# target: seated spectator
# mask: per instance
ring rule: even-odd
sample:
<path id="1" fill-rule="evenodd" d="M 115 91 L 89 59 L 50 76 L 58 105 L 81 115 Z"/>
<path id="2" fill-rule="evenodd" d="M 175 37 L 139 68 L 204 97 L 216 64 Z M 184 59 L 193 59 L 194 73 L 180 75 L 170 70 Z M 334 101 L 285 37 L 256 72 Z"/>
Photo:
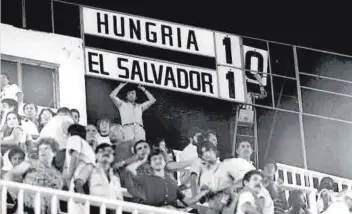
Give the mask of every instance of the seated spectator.
<path id="1" fill-rule="evenodd" d="M 350 214 L 352 211 L 352 192 L 350 191 L 346 191 L 343 195 L 341 200 L 332 203 L 323 214 Z"/>
<path id="2" fill-rule="evenodd" d="M 196 197 L 192 198 L 186 198 L 181 192 L 178 188 L 177 183 L 167 175 L 164 170 L 165 166 L 165 158 L 161 151 L 157 149 L 152 151 L 148 156 L 148 161 L 151 166 L 153 171 L 151 175 L 133 176 L 132 174 L 132 179 L 128 180 L 127 187 L 129 192 L 135 199 L 141 203 L 153 206 L 164 207 L 164 208 L 175 209 L 179 207 L 186 206 L 197 202 L 209 192 L 208 190 L 203 191 Z"/>
<path id="3" fill-rule="evenodd" d="M 267 163 L 264 167 L 263 173 L 264 179 L 264 183 L 263 181 L 264 186 L 269 192 L 271 197 L 274 202 L 274 213 L 277 214 L 284 214 L 288 209 L 288 203 L 285 196 L 284 189 L 280 186 L 283 182 L 280 178 L 277 180 L 275 180 L 275 175 L 277 171 L 277 167 L 275 163 Z"/>
<path id="4" fill-rule="evenodd" d="M 36 139 L 39 135 L 38 126 L 39 128 L 39 123 L 37 119 L 38 106 L 36 104 L 30 103 L 28 103 L 23 106 L 23 111 L 25 115 L 24 119 L 22 121 L 22 126 L 31 139 Z"/>
<path id="5" fill-rule="evenodd" d="M 10 84 L 10 80 L 7 74 L 3 73 L 1 74 L 0 75 L 0 84 L 1 90 L 0 95 L 0 99 L 2 99 L 5 97 L 11 97 L 17 101 L 18 103 L 22 103 L 23 101 L 23 93 L 21 89 L 15 84 Z"/>
<path id="6" fill-rule="evenodd" d="M 20 148 L 18 147 L 14 147 L 16 148 L 12 148 L 9 152 L 8 155 L 11 165 L 9 168 L 4 170 L 5 171 L 7 171 L 15 167 L 24 161 L 26 156 L 25 152 Z M 22 182 L 23 177 L 19 177 L 15 178 L 16 183 L 17 182 Z"/>
<path id="7" fill-rule="evenodd" d="M 147 160 L 148 156 L 150 153 L 150 146 L 146 141 L 142 140 L 136 142 L 133 149 L 135 156 L 136 154 L 137 161 L 134 162 L 125 167 L 135 175 L 141 176 L 144 175 L 149 175 L 153 174 L 153 171 L 148 161 Z"/>
<path id="8" fill-rule="evenodd" d="M 114 174 L 112 167 L 111 169 L 111 164 L 114 159 L 113 150 L 111 145 L 102 143 L 96 149 L 97 163 L 92 172 L 89 179 L 89 191 L 90 195 L 98 196 L 103 197 L 108 199 L 119 200 L 123 200 L 122 188 L 121 187 L 120 178 Z M 99 213 L 99 207 L 92 207 L 90 213 Z M 111 210 L 107 210 L 107 214 L 115 212 Z"/>
<path id="9" fill-rule="evenodd" d="M 24 176 L 23 183 L 31 185 L 36 186 L 51 188 L 59 190 L 62 189 L 63 183 L 63 179 L 61 173 L 52 165 L 54 156 L 58 150 L 58 144 L 54 139 L 50 138 L 41 138 L 38 143 L 39 160 L 27 160 L 23 162 L 7 172 L 4 177 L 5 180 L 13 181 L 15 176 Z M 35 194 L 24 193 L 24 200 L 25 210 L 33 212 L 34 206 Z M 41 213 L 45 213 L 49 214 L 51 209 L 51 196 L 42 196 L 41 205 Z"/>
<path id="10" fill-rule="evenodd" d="M 46 124 L 55 116 L 55 114 L 51 109 L 47 108 L 48 109 L 42 109 L 40 113 L 39 112 L 38 121 L 39 127 L 38 125 L 38 130 L 41 131 Z"/>
<path id="11" fill-rule="evenodd" d="M 98 145 L 102 143 L 106 143 L 111 144 L 109 137 L 110 128 L 111 122 L 111 120 L 107 118 L 102 118 L 104 119 L 100 119 L 97 123 L 97 127 L 100 135 L 99 134 L 98 141 Z"/>
<path id="12" fill-rule="evenodd" d="M 289 200 L 288 198 L 290 208 L 289 209 L 287 213 L 288 214 L 310 214 L 307 203 L 304 193 L 298 190 L 294 190 L 290 192 Z"/>
<path id="13" fill-rule="evenodd" d="M 258 195 L 261 191 L 262 187 L 262 182 L 263 178 L 261 173 L 260 172 L 255 170 L 251 170 L 244 175 L 243 180 L 243 184 L 244 188 L 243 189 L 239 194 L 238 199 L 237 210 L 236 214 L 263 214 L 263 211 L 259 200 Z"/>
<path id="14" fill-rule="evenodd" d="M 320 184 L 318 188 L 318 198 L 317 200 L 318 212 L 321 213 L 325 211 L 326 211 L 333 201 L 334 187 L 334 182 L 332 178 L 328 177 L 324 177 L 320 182 Z"/>
<path id="15" fill-rule="evenodd" d="M 3 166 L 4 164 L 4 170 L 7 170 L 12 167 L 9 158 L 8 154 L 9 156 L 10 149 L 17 147 L 21 147 L 25 152 L 27 149 L 26 144 L 25 146 L 26 140 L 26 134 L 20 125 L 21 125 L 21 119 L 19 115 L 14 112 L 10 112 L 6 115 L 6 119 L 5 124 L 3 128 L 0 133 L 1 148 L 1 152 L 4 156 L 4 161 Z"/>
<path id="16" fill-rule="evenodd" d="M 75 123 L 79 123 L 80 119 L 80 114 L 78 110 L 76 109 L 71 109 L 70 111 L 72 115 L 73 119 L 75 122 Z"/>
<path id="17" fill-rule="evenodd" d="M 42 130 L 39 138 L 43 138 L 50 137 L 55 139 L 59 144 L 60 150 L 66 148 L 67 140 L 69 136 L 68 129 L 70 125 L 74 124 L 74 119 L 73 121 L 72 116 L 69 109 L 65 107 L 58 109 L 56 116 L 51 119 L 45 126 Z"/>
<path id="18" fill-rule="evenodd" d="M 88 143 L 93 149 L 94 151 L 97 146 L 98 144 L 98 138 L 99 134 L 97 129 L 94 125 L 90 124 L 89 123 L 86 127 L 86 140 Z"/>
<path id="19" fill-rule="evenodd" d="M 0 130 L 2 130 L 6 120 L 6 115 L 10 112 L 18 112 L 18 105 L 17 101 L 11 98 L 5 98 L 1 100 L 1 117 Z"/>

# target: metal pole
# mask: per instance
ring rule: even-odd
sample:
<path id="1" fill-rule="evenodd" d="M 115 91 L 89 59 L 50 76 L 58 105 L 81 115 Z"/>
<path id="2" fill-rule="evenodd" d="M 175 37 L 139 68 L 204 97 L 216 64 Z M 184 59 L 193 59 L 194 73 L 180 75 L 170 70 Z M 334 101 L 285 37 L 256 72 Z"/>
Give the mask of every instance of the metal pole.
<path id="1" fill-rule="evenodd" d="M 299 113 L 300 132 L 301 138 L 301 144 L 303 156 L 303 160 L 304 168 L 307 169 L 308 169 L 307 162 L 307 158 L 305 140 L 304 136 L 303 119 L 303 114 L 302 97 L 300 83 L 299 71 L 297 54 L 297 50 L 296 46 L 293 46 L 294 59 L 295 71 L 296 77 L 297 91 L 298 95 Z"/>

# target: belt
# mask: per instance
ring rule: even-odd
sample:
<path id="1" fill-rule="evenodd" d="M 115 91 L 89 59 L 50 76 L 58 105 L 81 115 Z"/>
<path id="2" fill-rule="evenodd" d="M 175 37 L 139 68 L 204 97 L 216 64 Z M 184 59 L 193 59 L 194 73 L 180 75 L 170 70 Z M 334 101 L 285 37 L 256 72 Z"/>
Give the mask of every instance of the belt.
<path id="1" fill-rule="evenodd" d="M 125 126 L 141 126 L 143 129 L 143 125 L 142 125 L 138 123 L 129 123 L 122 125 Z"/>

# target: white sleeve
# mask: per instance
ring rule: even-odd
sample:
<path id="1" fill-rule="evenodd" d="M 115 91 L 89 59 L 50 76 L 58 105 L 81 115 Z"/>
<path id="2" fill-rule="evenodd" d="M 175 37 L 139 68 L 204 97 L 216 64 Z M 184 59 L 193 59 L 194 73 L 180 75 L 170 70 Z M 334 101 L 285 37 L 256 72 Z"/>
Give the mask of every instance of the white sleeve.
<path id="1" fill-rule="evenodd" d="M 80 153 L 82 152 L 82 142 L 80 137 L 78 136 L 70 136 L 67 141 L 67 148 L 66 146 L 67 151 L 68 151 L 72 150 L 77 152 Z"/>
<path id="2" fill-rule="evenodd" d="M 22 90 L 19 88 L 20 87 L 15 84 L 13 84 L 13 88 L 15 89 L 13 89 L 15 94 L 20 93 L 22 93 Z"/>
<path id="3" fill-rule="evenodd" d="M 245 205 L 243 204 L 250 203 L 253 207 L 255 204 L 255 199 L 252 193 L 248 192 L 244 192 L 240 194 L 239 197 L 238 205 L 238 209 L 242 209 L 242 205 Z"/>
<path id="4" fill-rule="evenodd" d="M 201 162 L 199 158 L 195 161 L 194 161 L 190 167 L 190 173 L 194 173 L 198 175 L 199 176 L 200 176 L 201 170 L 201 165 L 202 167 Z"/>

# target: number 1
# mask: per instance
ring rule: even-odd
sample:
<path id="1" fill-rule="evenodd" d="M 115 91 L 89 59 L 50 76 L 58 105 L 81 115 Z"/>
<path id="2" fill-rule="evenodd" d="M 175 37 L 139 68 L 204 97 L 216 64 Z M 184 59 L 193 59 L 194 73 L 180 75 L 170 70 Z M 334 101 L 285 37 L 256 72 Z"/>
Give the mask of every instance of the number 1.
<path id="1" fill-rule="evenodd" d="M 228 64 L 232 64 L 232 60 L 231 45 L 231 41 L 229 37 L 225 37 L 223 40 L 223 44 L 225 47 L 226 63 Z"/>
<path id="2" fill-rule="evenodd" d="M 230 71 L 228 71 L 226 75 L 226 79 L 228 80 L 229 93 L 229 97 L 234 99 L 236 98 L 235 95 L 235 86 L 234 75 L 234 71 L 233 73 L 230 69 Z"/>

